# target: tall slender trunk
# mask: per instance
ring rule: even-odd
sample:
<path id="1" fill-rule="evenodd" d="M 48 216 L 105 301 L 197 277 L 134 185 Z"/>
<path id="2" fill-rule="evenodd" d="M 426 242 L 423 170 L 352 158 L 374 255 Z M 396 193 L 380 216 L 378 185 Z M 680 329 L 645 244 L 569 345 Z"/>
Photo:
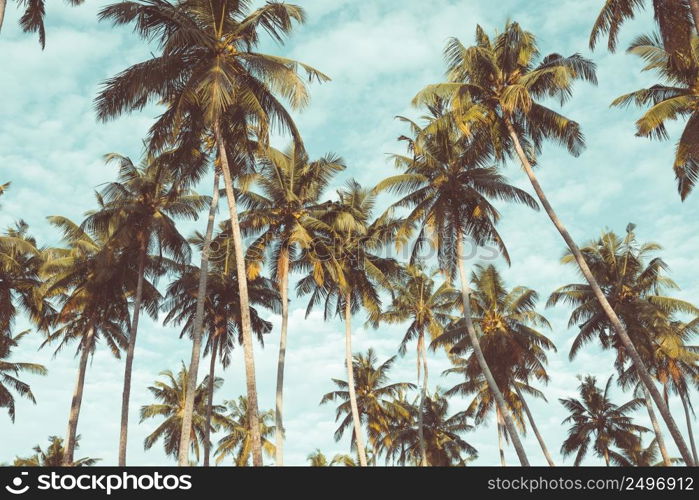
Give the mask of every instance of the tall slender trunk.
<path id="1" fill-rule="evenodd" d="M 259 420 L 253 345 L 245 261 L 244 253 L 231 172 L 229 166 L 225 144 L 219 123 L 217 120 L 214 125 L 214 132 L 223 174 L 227 202 L 230 214 L 231 234 L 233 241 L 239 292 L 241 315 L 241 326 L 243 341 L 244 361 L 246 376 L 246 386 L 248 401 L 248 417 L 251 429 L 251 435 L 253 466 L 263 466 L 262 449 Z"/>
<path id="2" fill-rule="evenodd" d="M 517 394 L 522 404 L 522 405 L 532 429 L 538 441 L 549 466 L 555 466 L 555 464 L 540 433 L 526 401 L 524 397 L 516 383 L 514 385 Z"/>
<path id="3" fill-rule="evenodd" d="M 87 364 L 94 337 L 94 325 L 90 325 L 86 336 L 82 346 L 77 379 L 71 403 L 68 423 L 67 434 L 62 466 L 72 466 L 74 459 L 74 454 L 79 416 L 81 408 L 84 386 Z"/>
<path id="4" fill-rule="evenodd" d="M 353 369 L 351 334 L 351 299 L 348 293 L 345 298 L 345 362 L 347 369 L 349 398 L 354 428 L 355 441 L 361 467 L 367 467 L 366 451 L 364 445 L 361 425 L 356 396 Z"/>
<path id="5" fill-rule="evenodd" d="M 6 5 L 6 0 L 0 0 L 0 31 L 1 31 L 3 23 Z"/>
<path id="6" fill-rule="evenodd" d="M 699 34 L 699 0 L 689 0 L 689 3 L 691 12 L 695 27 L 695 34 Z M 696 462 L 696 457 L 695 460 Z"/>
<path id="7" fill-rule="evenodd" d="M 644 401 L 656 438 L 657 443 L 665 466 L 671 466 L 671 461 L 667 449 L 664 437 L 660 426 L 655 414 L 650 396 L 645 387 L 641 384 L 644 395 Z"/>
<path id="8" fill-rule="evenodd" d="M 695 464 L 699 463 L 699 459 L 697 456 L 697 451 L 693 431 L 691 418 L 688 399 L 689 397 L 688 393 L 680 393 L 680 397 L 682 401 L 686 422 L 689 439 Z"/>
<path id="9" fill-rule="evenodd" d="M 129 334 L 130 332 L 125 362 L 124 379 L 123 383 L 119 446 L 118 453 L 118 466 L 122 467 L 126 466 L 126 457 L 128 437 L 128 423 L 131 383 L 133 363 L 143 292 L 143 288 L 145 276 L 145 264 L 147 253 L 147 244 L 142 234 L 139 251 L 138 274 L 136 292 L 134 300 L 134 311 Z"/>
<path id="10" fill-rule="evenodd" d="M 610 450 L 606 449 L 604 451 L 603 457 L 604 456 L 606 466 L 609 467 L 610 465 L 609 451 Z"/>
<path id="11" fill-rule="evenodd" d="M 189 374 L 183 414 L 178 457 L 178 465 L 183 466 L 189 465 L 189 453 L 194 405 L 194 397 L 196 392 L 197 376 L 200 358 L 206 293 L 207 284 L 209 255 L 216 213 L 219 200 L 219 171 L 215 168 L 214 175 L 214 185 L 211 204 L 208 216 L 207 225 L 201 256 L 200 270 L 195 317 L 192 335 L 193 340 L 192 351 L 189 368 Z"/>
<path id="12" fill-rule="evenodd" d="M 421 330 L 418 340 L 418 383 L 420 378 L 420 367 L 422 367 L 422 385 L 420 397 L 420 404 L 418 416 L 418 434 L 421 457 L 421 466 L 428 466 L 426 442 L 424 436 L 424 421 L 425 403 L 428 386 L 428 372 L 426 356 L 424 333 Z"/>
<path id="13" fill-rule="evenodd" d="M 457 240 L 457 262 L 461 284 L 462 298 L 464 310 L 464 317 L 466 324 L 468 336 L 479 366 L 486 380 L 489 389 L 495 399 L 496 405 L 501 414 L 519 459 L 522 466 L 530 466 L 516 428 L 506 404 L 503 396 L 493 376 L 482 352 L 476 332 L 472 322 L 470 302 L 470 296 L 471 292 L 467 277 L 463 260 L 463 235 L 459 234 Z"/>
<path id="14" fill-rule="evenodd" d="M 509 134 L 513 141 L 516 152 L 529 179 L 537 195 L 547 214 L 573 254 L 580 269 L 625 348 L 634 365 L 636 366 L 641 379 L 648 390 L 671 434 L 682 457 L 687 465 L 695 465 L 682 435 L 671 414 L 667 405 L 658 390 L 625 328 L 611 306 L 592 273 L 578 247 L 550 204 L 522 148 L 518 135 L 509 119 L 505 118 L 505 121 Z"/>
<path id="15" fill-rule="evenodd" d="M 208 380 L 207 389 L 206 425 L 205 427 L 204 450 L 204 461 L 203 466 L 207 468 L 210 464 L 211 436 L 211 425 L 213 405 L 214 382 L 215 376 L 216 359 L 220 336 L 221 332 L 217 332 L 212 342 L 210 358 L 209 376 Z"/>
<path id="16" fill-rule="evenodd" d="M 502 415 L 498 407 L 496 405 L 496 420 L 497 426 L 498 444 L 501 466 L 507 466 L 505 457 L 503 437 L 503 422 Z"/>
<path id="17" fill-rule="evenodd" d="M 289 261 L 289 249 L 284 245 L 279 257 L 278 284 L 281 299 L 282 313 L 282 319 L 277 370 L 276 390 L 275 399 L 275 462 L 277 466 L 283 466 L 283 451 L 285 436 L 285 429 L 283 423 L 283 394 L 284 378 L 285 358 L 287 341 L 288 319 L 288 283 Z"/>

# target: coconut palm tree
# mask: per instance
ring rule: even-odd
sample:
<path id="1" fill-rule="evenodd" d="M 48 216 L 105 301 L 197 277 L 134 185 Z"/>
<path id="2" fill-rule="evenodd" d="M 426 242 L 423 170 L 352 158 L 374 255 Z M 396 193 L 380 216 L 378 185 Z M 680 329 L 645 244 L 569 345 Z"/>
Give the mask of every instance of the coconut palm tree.
<path id="1" fill-rule="evenodd" d="M 75 440 L 82 401 L 88 358 L 95 351 L 98 340 L 103 340 L 117 359 L 121 351 L 127 347 L 129 318 L 128 290 L 134 290 L 137 279 L 136 269 L 128 255 L 122 252 L 114 252 L 109 245 L 110 233 L 86 230 L 65 217 L 51 216 L 48 221 L 62 231 L 66 247 L 45 250 L 46 260 L 41 271 L 47 281 L 45 296 L 54 300 L 58 307 L 56 312 L 41 327 L 48 332 L 43 345 L 58 342 L 56 353 L 74 340 L 78 341 L 77 351 L 80 355 L 77 379 L 69 414 L 65 458 L 66 465 L 72 464 Z M 152 285 L 148 284 L 144 288 L 145 303 L 152 306 L 160 295 Z M 152 314 L 156 312 L 154 306 L 145 309 Z"/>
<path id="2" fill-rule="evenodd" d="M 667 124 L 671 121 L 686 118 L 685 127 L 677 143 L 673 167 L 681 199 L 685 200 L 695 185 L 699 176 L 699 141 L 696 136 L 699 125 L 699 115 L 695 108 L 694 103 L 699 95 L 697 88 L 699 81 L 699 36 L 692 36 L 690 49 L 682 59 L 682 64 L 679 68 L 670 64 L 671 54 L 657 35 L 648 36 L 644 35 L 635 39 L 628 49 L 629 53 L 639 56 L 647 62 L 644 71 L 655 70 L 662 79 L 661 83 L 620 96 L 612 102 L 612 106 L 626 107 L 631 104 L 649 107 L 636 122 L 637 136 L 648 137 L 656 139 L 668 139 Z"/>
<path id="3" fill-rule="evenodd" d="M 294 22 L 304 22 L 304 11 L 298 6 L 270 1 L 257 10 L 249 12 L 249 3 L 235 0 L 189 0 L 181 3 L 163 0 L 139 0 L 114 3 L 100 11 L 100 18 L 121 25 L 133 22 L 141 28 L 135 30 L 143 39 L 156 41 L 161 51 L 160 55 L 133 66 L 108 81 L 96 101 L 99 119 L 107 120 L 128 111 L 140 110 L 149 101 L 165 101 L 168 107 L 151 129 L 151 147 L 159 147 L 157 138 L 171 138 L 179 133 L 179 124 L 192 114 L 192 103 L 197 103 L 196 111 L 205 129 L 209 130 L 217 147 L 219 164 L 224 178 L 240 291 L 248 400 L 253 437 L 253 464 L 262 466 L 262 451 L 257 422 L 257 399 L 251 326 L 249 317 L 244 255 L 234 188 L 234 170 L 229 163 L 229 148 L 235 148 L 237 144 L 229 144 L 226 132 L 231 123 L 246 127 L 253 121 L 263 142 L 267 140 L 270 124 L 277 124 L 291 131 L 296 142 L 300 143 L 300 137 L 287 111 L 276 96 L 282 95 L 294 109 L 301 109 L 308 101 L 307 88 L 297 70 L 301 67 L 310 79 L 327 80 L 326 76 L 314 69 L 295 61 L 253 51 L 260 43 L 262 30 L 279 43 L 292 32 Z M 191 398 L 187 403 L 183 428 L 180 464 L 185 466 L 188 435 L 193 404 Z M 196 384 L 196 370 L 192 369 L 191 383 Z"/>
<path id="4" fill-rule="evenodd" d="M 381 315 L 380 320 L 387 323 L 409 323 L 406 333 L 399 347 L 399 354 L 405 355 L 408 343 L 417 340 L 417 380 L 419 385 L 422 375 L 422 383 L 418 415 L 418 434 L 421 453 L 421 459 L 420 464 L 424 466 L 428 465 L 427 450 L 423 432 L 424 404 L 428 389 L 428 370 L 426 354 L 425 333 L 429 334 L 432 341 L 442 334 L 445 326 L 453 321 L 451 313 L 459 300 L 459 292 L 453 288 L 446 282 L 437 287 L 433 279 L 425 274 L 421 268 L 414 266 L 410 266 L 407 271 L 407 280 L 399 284 L 394 291 L 394 297 L 392 302 Z"/>
<path id="5" fill-rule="evenodd" d="M 521 203 L 536 209 L 537 204 L 529 194 L 513 186 L 491 166 L 493 149 L 487 137 L 467 138 L 462 134 L 446 108 L 447 102 L 437 97 L 425 102 L 430 115 L 425 117 L 426 125 L 422 127 L 406 118 L 399 118 L 410 125 L 412 137 L 401 137 L 408 144 L 409 156 L 394 155 L 395 162 L 405 173 L 387 178 L 378 184 L 377 190 L 388 190 L 404 195 L 392 208 L 406 208 L 410 210 L 395 238 L 399 247 L 418 229 L 411 257 L 411 263 L 416 261 L 425 245 L 431 242 L 436 248 L 441 269 L 451 278 L 458 268 L 461 285 L 462 303 L 466 304 L 464 313 L 470 338 L 477 346 L 477 335 L 471 323 L 469 288 L 464 261 L 465 257 L 464 240 L 469 237 L 476 245 L 495 244 L 509 261 L 507 250 L 495 227 L 500 215 L 491 202 L 495 200 Z M 526 465 L 527 458 L 509 414 L 480 349 L 476 346 L 476 354 L 503 414 L 521 462 Z"/>
<path id="6" fill-rule="evenodd" d="M 326 456 L 319 450 L 321 449 L 316 449 L 315 451 L 307 456 L 307 460 L 311 467 L 326 467 L 332 465 L 328 461 Z"/>
<path id="7" fill-rule="evenodd" d="M 481 27 L 477 26 L 476 45 L 467 48 L 457 39 L 451 39 L 445 50 L 448 67 L 448 82 L 428 86 L 415 97 L 414 104 L 432 102 L 436 95 L 449 98 L 452 112 L 463 133 L 470 137 L 480 133 L 488 135 L 497 156 L 516 155 L 548 216 L 566 243 L 582 273 L 632 360 L 638 367 L 640 377 L 658 408 L 685 462 L 692 463 L 690 452 L 666 404 L 652 379 L 623 323 L 613 309 L 575 242 L 551 205 L 533 170 L 532 164 L 544 141 L 550 139 L 566 147 L 571 154 L 578 155 L 584 147 L 584 139 L 578 124 L 538 102 L 539 99 L 555 97 L 563 103 L 571 97 L 573 84 L 577 79 L 596 83 L 595 64 L 577 54 L 567 57 L 554 53 L 539 60 L 539 52 L 534 35 L 524 30 L 516 22 L 509 22 L 503 31 L 491 41 Z"/>
<path id="8" fill-rule="evenodd" d="M 395 457 L 400 465 L 413 464 L 423 464 L 424 458 L 422 440 L 424 440 L 427 458 L 426 465 L 433 466 L 463 466 L 469 461 L 477 458 L 477 450 L 462 438 L 463 434 L 474 428 L 469 424 L 466 412 L 461 412 L 449 415 L 449 401 L 440 390 L 419 400 L 424 407 L 421 418 L 421 411 L 416 405 L 408 404 L 407 418 L 394 420 L 390 426 L 391 445 L 387 451 L 388 456 Z"/>
<path id="9" fill-rule="evenodd" d="M 239 396 L 238 400 L 224 401 L 227 413 L 221 423 L 221 429 L 226 435 L 218 441 L 216 464 L 220 464 L 227 456 L 232 455 L 234 464 L 239 467 L 249 466 L 252 448 L 252 442 L 247 409 L 247 399 L 243 396 Z M 274 434 L 273 417 L 273 410 L 260 413 L 260 432 L 263 442 L 263 449 L 268 456 L 274 456 L 274 444 L 268 439 Z"/>
<path id="10" fill-rule="evenodd" d="M 38 33 L 41 46 L 43 50 L 45 47 L 46 36 L 44 23 L 45 19 L 45 0 L 17 0 L 18 6 L 26 8 L 20 19 L 19 23 L 23 31 L 27 33 L 31 32 Z M 0 0 L 0 29 L 2 28 L 7 2 L 7 0 Z M 69 5 L 74 6 L 83 4 L 85 0 L 65 0 Z"/>
<path id="11" fill-rule="evenodd" d="M 649 431 L 644 427 L 636 425 L 628 414 L 640 407 L 643 403 L 642 398 L 635 398 L 622 405 L 618 406 L 611 401 L 609 393 L 613 377 L 609 376 L 603 392 L 596 384 L 596 377 L 588 375 L 583 379 L 579 377 L 581 383 L 578 388 L 582 399 L 568 398 L 558 400 L 570 414 L 562 423 L 568 423 L 572 424 L 568 431 L 568 435 L 561 448 L 561 452 L 565 457 L 575 453 L 575 466 L 579 466 L 586 455 L 591 444 L 596 455 L 604 458 L 606 465 L 610 466 L 610 454 L 611 446 L 616 446 L 620 448 L 630 448 L 638 440 L 637 433 Z"/>
<path id="12" fill-rule="evenodd" d="M 336 173 L 345 169 L 344 161 L 339 156 L 329 153 L 315 161 L 310 161 L 301 147 L 292 146 L 284 152 L 269 147 L 260 159 L 259 169 L 255 180 L 262 193 L 246 193 L 239 197 L 246 210 L 241 215 L 241 224 L 243 235 L 252 234 L 257 237 L 249 247 L 247 254 L 249 279 L 253 279 L 259 272 L 265 255 L 270 251 L 272 258 L 269 263 L 273 278 L 277 282 L 282 304 L 282 317 L 277 368 L 277 383 L 275 397 L 275 463 L 279 466 L 283 465 L 284 428 L 283 423 L 283 392 L 288 323 L 288 282 L 290 262 L 298 258 L 300 252 L 309 249 L 314 239 L 314 219 L 310 214 L 310 209 L 317 205 L 321 196 Z"/>
<path id="13" fill-rule="evenodd" d="M 29 331 L 25 331 L 13 336 L 0 335 L 0 408 L 7 408 L 11 421 L 15 422 L 15 400 L 12 392 L 16 392 L 20 396 L 24 397 L 36 404 L 36 401 L 29 385 L 17 378 L 21 371 L 41 375 L 46 375 L 47 371 L 43 365 L 33 363 L 10 361 L 13 348 L 17 347 L 19 342 Z"/>
<path id="14" fill-rule="evenodd" d="M 664 466 L 664 461 L 658 461 L 658 447 L 656 439 L 651 440 L 647 447 L 643 446 L 641 435 L 639 436 L 623 449 L 617 450 L 610 449 L 609 454 L 610 462 L 617 466 L 626 467 L 636 466 L 637 467 Z M 671 459 L 671 463 L 681 463 L 680 459 Z"/>
<path id="15" fill-rule="evenodd" d="M 118 466 L 125 466 L 128 431 L 128 420 L 132 369 L 140 316 L 148 255 L 153 254 L 157 257 L 167 255 L 177 263 L 189 262 L 191 252 L 187 241 L 179 232 L 175 224 L 175 219 L 196 220 L 200 212 L 210 201 L 187 188 L 187 177 L 178 174 L 178 167 L 172 164 L 171 154 L 166 153 L 158 157 L 147 158 L 137 167 L 130 158 L 116 154 L 106 155 L 107 163 L 117 163 L 119 171 L 117 180 L 106 185 L 100 193 L 101 208 L 88 214 L 82 226 L 95 230 L 112 230 L 110 244 L 132 254 L 138 266 L 137 288 L 133 291 L 134 303 L 125 362 L 124 384 L 122 398 L 121 423 L 118 458 Z"/>
<path id="16" fill-rule="evenodd" d="M 153 418 L 164 418 L 163 422 L 144 440 L 144 449 L 148 450 L 162 438 L 164 450 L 166 454 L 178 459 L 185 398 L 186 398 L 188 371 L 183 362 L 180 370 L 176 376 L 169 369 L 159 373 L 166 381 L 156 381 L 153 386 L 147 388 L 157 402 L 142 406 L 140 410 L 140 422 Z M 206 397 L 208 386 L 208 381 L 206 377 L 196 389 L 194 418 L 191 433 L 190 446 L 195 455 L 195 460 L 199 461 L 200 451 L 199 443 L 204 440 L 205 432 Z M 223 413 L 224 407 L 216 404 L 213 408 L 212 424 L 215 429 L 223 422 L 224 417 Z M 214 382 L 214 390 L 219 389 L 223 383 L 223 379 L 217 377 Z"/>
<path id="17" fill-rule="evenodd" d="M 395 361 L 395 355 L 376 367 L 378 361 L 375 351 L 370 348 L 366 354 L 358 354 L 353 357 L 353 371 L 359 419 L 366 425 L 375 456 L 380 445 L 380 438 L 385 434 L 392 418 L 390 405 L 392 398 L 396 397 L 401 393 L 416 386 L 409 383 L 389 383 L 389 373 Z M 338 389 L 323 395 L 320 405 L 331 402 L 340 402 L 336 409 L 336 421 L 342 419 L 335 433 L 335 440 L 339 441 L 347 429 L 353 426 L 353 417 L 347 380 L 332 379 Z M 358 448 L 357 432 L 353 429 L 352 444 Z"/>
<path id="18" fill-rule="evenodd" d="M 402 274 L 402 269 L 395 259 L 378 256 L 378 252 L 392 241 L 398 225 L 387 213 L 371 222 L 376 196 L 375 191 L 363 188 L 355 180 L 350 180 L 344 189 L 337 191 L 338 201 L 326 203 L 314 210 L 315 217 L 318 221 L 319 233 L 310 252 L 311 256 L 299 264 L 310 273 L 297 282 L 297 293 L 302 296 L 310 294 L 307 316 L 316 305 L 323 303 L 325 320 L 332 315 L 342 316 L 345 324 L 345 363 L 347 371 L 347 390 L 354 431 L 354 438 L 361 466 L 367 466 L 361 422 L 355 387 L 352 354 L 352 335 L 351 316 L 363 308 L 374 323 L 379 320 L 381 305 L 380 289 L 389 290 Z"/>
<path id="19" fill-rule="evenodd" d="M 13 461 L 13 466 L 18 467 L 59 467 L 65 465 L 64 460 L 65 450 L 63 444 L 63 439 L 57 436 L 49 436 L 49 445 L 45 451 L 38 445 L 33 448 L 35 455 L 25 458 L 18 457 Z M 79 467 L 92 466 L 102 459 L 97 458 L 83 457 L 72 462 L 69 466 L 74 467 Z M 75 449 L 79 448 L 80 435 L 76 436 Z"/>

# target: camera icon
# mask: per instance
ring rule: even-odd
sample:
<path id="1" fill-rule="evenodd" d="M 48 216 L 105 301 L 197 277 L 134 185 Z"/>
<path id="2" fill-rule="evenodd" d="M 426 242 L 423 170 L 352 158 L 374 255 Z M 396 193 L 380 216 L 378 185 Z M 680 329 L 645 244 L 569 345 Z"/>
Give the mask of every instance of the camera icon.
<path id="1" fill-rule="evenodd" d="M 12 485 L 5 486 L 5 488 L 8 492 L 12 494 L 19 495 L 23 494 L 29 490 L 28 484 L 22 487 L 23 481 L 23 476 L 28 476 L 28 472 L 21 472 L 19 476 L 12 479 Z"/>

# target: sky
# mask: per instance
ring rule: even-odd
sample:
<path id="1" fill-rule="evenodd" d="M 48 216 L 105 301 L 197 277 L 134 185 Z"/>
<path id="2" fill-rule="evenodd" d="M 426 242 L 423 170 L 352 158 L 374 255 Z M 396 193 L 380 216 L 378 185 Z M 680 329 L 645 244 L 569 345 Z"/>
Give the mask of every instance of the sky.
<path id="1" fill-rule="evenodd" d="M 307 20 L 283 47 L 267 40 L 260 50 L 296 58 L 325 72 L 333 81 L 311 86 L 312 104 L 294 116 L 312 158 L 333 151 L 344 158 L 349 168 L 335 179 L 331 192 L 351 177 L 368 186 L 396 172 L 386 155 L 404 152 L 396 138 L 407 130 L 394 116 L 421 116 L 409 103 L 424 85 L 444 81 L 443 49 L 450 36 L 471 43 L 478 23 L 490 34 L 512 19 L 536 34 L 541 52 L 580 53 L 597 63 L 599 85 L 579 84 L 564 113 L 581 123 L 589 147 L 576 159 L 557 146 L 545 146 L 536 169 L 543 187 L 576 241 L 587 242 L 608 228 L 622 234 L 628 222 L 635 222 L 640 241 L 657 241 L 680 289 L 676 296 L 697 302 L 699 287 L 693 277 L 699 264 L 698 193 L 680 203 L 671 169 L 674 141 L 656 142 L 634 136 L 634 122 L 640 111 L 609 108 L 610 102 L 619 95 L 655 83 L 655 76 L 641 71 L 642 61 L 623 52 L 589 51 L 586 41 L 602 0 L 502 0 L 496 3 L 473 0 L 371 0 L 296 0 L 306 10 Z M 72 9 L 57 1 L 47 2 L 47 49 L 42 51 L 35 36 L 22 33 L 18 27 L 19 12 L 10 1 L 0 39 L 0 182 L 13 182 L 0 205 L 0 228 L 24 218 L 42 246 L 60 245 L 60 234 L 45 221 L 47 215 L 64 215 L 76 220 L 95 205 L 94 190 L 116 176 L 115 168 L 104 165 L 103 155 L 114 151 L 138 159 L 146 131 L 159 112 L 154 106 L 105 124 L 97 122 L 92 104 L 101 81 L 150 56 L 151 49 L 127 28 L 97 22 L 96 13 L 108 1 L 94 0 Z M 567 354 L 576 330 L 567 328 L 569 311 L 566 307 L 544 308 L 547 296 L 561 285 L 580 281 L 573 268 L 560 264 L 564 244 L 545 215 L 525 208 L 499 205 L 502 214 L 501 233 L 511 255 L 512 266 L 481 248 L 467 264 L 496 263 L 509 286 L 524 285 L 539 291 L 539 310 L 553 325 L 547 333 L 559 349 L 549 355 L 550 384 L 541 388 L 548 401 L 528 401 L 557 465 L 573 463 L 558 453 L 566 434 L 565 413 L 557 399 L 576 396 L 577 375 L 595 374 L 602 385 L 613 372 L 611 355 L 590 344 L 571 362 Z M 286 465 L 304 465 L 308 454 L 319 448 L 328 456 L 349 451 L 349 440 L 334 441 L 335 411 L 332 405 L 319 406 L 322 395 L 333 389 L 332 378 L 345 379 L 343 327 L 338 320 L 324 322 L 320 311 L 305 318 L 305 299 L 292 298 L 285 389 Z M 18 398 L 16 423 L 0 411 L 0 464 L 31 453 L 32 446 L 46 444 L 48 435 L 64 436 L 77 369 L 73 347 L 55 354 L 50 346 L 41 348 L 42 336 L 32 332 L 14 353 L 13 360 L 43 363 L 50 370 L 47 377 L 27 375 L 38 404 Z M 140 328 L 134 367 L 128 454 L 129 465 L 173 465 L 159 444 L 146 451 L 142 441 L 160 422 L 151 419 L 139 424 L 138 409 L 152 401 L 147 390 L 163 370 L 178 370 L 182 359 L 189 361 L 190 342 L 179 339 L 179 329 L 146 319 Z M 89 364 L 79 428 L 81 446 L 76 455 L 102 458 L 101 465 L 116 464 L 123 365 L 102 347 Z M 260 409 L 273 408 L 280 317 L 266 312 L 275 329 L 255 351 Z M 395 355 L 405 329 L 401 325 L 371 329 L 359 315 L 353 321 L 354 352 L 375 348 L 381 361 Z M 496 426 L 491 419 L 464 436 L 480 453 L 475 465 L 498 465 Z M 246 389 L 240 348 L 227 370 L 216 373 L 226 380 L 216 399 L 236 399 Z M 653 31 L 652 12 L 645 11 L 623 27 L 618 47 L 624 48 L 636 35 Z M 438 375 L 450 365 L 442 351 L 429 355 L 431 389 L 449 387 L 459 380 Z M 404 358 L 398 357 L 391 373 L 392 381 L 416 382 L 415 352 L 410 350 Z M 531 431 L 523 439 L 531 463 L 545 466 L 545 460 Z M 504 170 L 513 183 L 532 192 L 521 168 L 513 162 Z M 205 228 L 203 217 L 197 224 L 182 225 L 186 234 Z M 620 404 L 631 398 L 614 386 L 613 399 Z M 468 401 L 452 398 L 451 412 L 463 410 Z M 680 403 L 673 399 L 670 405 L 679 422 L 683 422 Z M 507 462 L 518 463 L 513 448 L 506 448 Z M 638 424 L 651 426 L 644 412 L 637 413 Z M 208 177 L 197 190 L 210 194 Z M 585 464 L 600 465 L 602 460 L 590 455 Z M 669 127 L 672 136 L 677 138 L 681 123 Z M 21 317 L 16 331 L 31 326 Z M 286 139 L 276 138 L 276 145 L 284 146 Z M 672 454 L 678 455 L 666 433 Z"/>

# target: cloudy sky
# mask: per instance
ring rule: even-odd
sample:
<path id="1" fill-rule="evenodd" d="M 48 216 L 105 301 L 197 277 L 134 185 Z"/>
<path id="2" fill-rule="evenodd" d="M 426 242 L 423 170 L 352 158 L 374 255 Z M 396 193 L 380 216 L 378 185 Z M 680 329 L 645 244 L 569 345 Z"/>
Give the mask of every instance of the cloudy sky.
<path id="1" fill-rule="evenodd" d="M 577 159 L 554 147 L 546 147 L 540 159 L 539 180 L 577 241 L 588 241 L 607 228 L 621 233 L 629 221 L 637 224 L 639 239 L 658 241 L 686 300 L 698 300 L 699 287 L 693 277 L 699 262 L 695 251 L 699 246 L 697 194 L 682 205 L 677 196 L 671 169 L 673 142 L 658 143 L 634 137 L 635 110 L 609 109 L 613 97 L 655 82 L 653 75 L 641 73 L 641 63 L 629 54 L 587 50 L 587 37 L 602 0 L 502 0 L 498 3 L 475 0 L 371 0 L 298 0 L 309 16 L 284 48 L 267 42 L 263 50 L 295 57 L 326 72 L 333 81 L 312 87 L 312 105 L 296 117 L 312 157 L 332 151 L 346 158 L 349 169 L 337 178 L 337 187 L 352 176 L 368 186 L 394 171 L 385 156 L 402 150 L 396 139 L 404 130 L 395 115 L 420 116 L 409 104 L 416 91 L 443 78 L 442 50 L 449 36 L 471 43 L 477 23 L 490 32 L 502 27 L 507 19 L 514 19 L 537 35 L 541 52 L 581 53 L 598 63 L 599 86 L 579 85 L 565 112 L 581 123 L 589 148 Z M 80 8 L 68 8 L 58 1 L 47 2 L 47 49 L 42 52 L 35 37 L 19 32 L 15 2 L 9 2 L 0 43 L 0 182 L 13 181 L 0 209 L 0 228 L 24 218 L 42 245 L 59 245 L 59 234 L 45 222 L 46 215 L 64 215 L 77 220 L 94 205 L 94 189 L 115 176 L 114 168 L 105 166 L 101 156 L 112 151 L 139 158 L 143 136 L 159 111 L 154 108 L 103 125 L 96 122 L 92 101 L 102 80 L 149 56 L 149 49 L 126 28 L 120 30 L 96 21 L 96 13 L 108 1 L 92 0 Z M 575 395 L 578 374 L 592 373 L 605 380 L 612 373 L 611 356 L 590 345 L 571 363 L 566 355 L 575 332 L 567 328 L 567 308 L 543 309 L 546 296 L 558 286 L 579 280 L 573 270 L 559 263 L 564 244 L 544 214 L 503 206 L 502 234 L 512 256 L 512 267 L 496 260 L 509 285 L 531 286 L 543 296 L 541 310 L 554 326 L 548 334 L 559 348 L 549 359 L 550 384 L 542 389 L 549 402 L 531 401 L 531 407 L 557 463 L 571 463 L 557 454 L 566 433 L 559 398 Z M 323 394 L 333 388 L 331 378 L 344 378 L 342 329 L 339 321 L 324 322 L 318 312 L 304 319 L 305 301 L 292 300 L 285 397 L 288 464 L 304 464 L 307 455 L 318 447 L 328 455 L 348 451 L 348 441 L 334 442 L 334 408 L 318 404 Z M 15 425 L 0 411 L 0 464 L 29 454 L 34 444 L 45 444 L 49 435 L 64 435 L 78 362 L 69 348 L 54 356 L 51 347 L 38 350 L 42 337 L 33 333 L 16 352 L 13 359 L 44 363 L 50 371 L 47 377 L 27 376 L 37 398 L 37 406 L 19 399 Z M 158 445 L 144 452 L 142 439 L 156 427 L 157 421 L 138 422 L 138 409 L 151 401 L 146 389 L 164 369 L 177 370 L 181 360 L 188 360 L 189 343 L 178 339 L 178 330 L 147 320 L 142 327 L 136 351 L 128 464 L 174 464 Z M 116 464 L 123 365 L 102 348 L 89 365 L 79 429 L 82 439 L 77 456 L 99 457 L 104 465 Z M 382 361 L 395 354 L 403 333 L 400 327 L 364 329 L 362 317 L 355 318 L 354 350 L 376 349 Z M 255 347 L 261 409 L 273 406 L 277 343 L 276 327 L 263 348 Z M 480 453 L 476 465 L 498 464 L 496 426 L 489 421 L 465 437 Z M 244 392 L 244 374 L 239 350 L 225 374 L 219 399 L 233 399 Z M 646 12 L 623 28 L 619 47 L 625 47 L 635 35 L 653 30 L 652 13 Z M 430 356 L 431 386 L 450 387 L 456 380 L 438 376 L 449 364 L 442 352 Z M 415 355 L 410 351 L 391 372 L 394 381 L 415 381 Z M 531 462 L 546 464 L 532 432 L 524 440 Z M 522 171 L 514 162 L 506 171 L 513 183 L 529 189 Z M 452 411 L 461 410 L 467 402 L 453 399 Z M 618 403 L 629 397 L 615 388 L 614 396 Z M 507 448 L 508 462 L 517 463 L 513 449 Z M 489 252 L 477 252 L 473 265 Z M 281 319 L 272 315 L 268 318 L 278 327 Z M 209 194 L 208 180 L 198 189 Z M 677 400 L 671 405 L 681 417 Z M 649 424 L 643 412 L 638 422 Z M 199 226 L 185 226 L 187 234 Z M 591 456 L 586 463 L 601 464 Z M 18 330 L 29 326 L 21 319 Z"/>

